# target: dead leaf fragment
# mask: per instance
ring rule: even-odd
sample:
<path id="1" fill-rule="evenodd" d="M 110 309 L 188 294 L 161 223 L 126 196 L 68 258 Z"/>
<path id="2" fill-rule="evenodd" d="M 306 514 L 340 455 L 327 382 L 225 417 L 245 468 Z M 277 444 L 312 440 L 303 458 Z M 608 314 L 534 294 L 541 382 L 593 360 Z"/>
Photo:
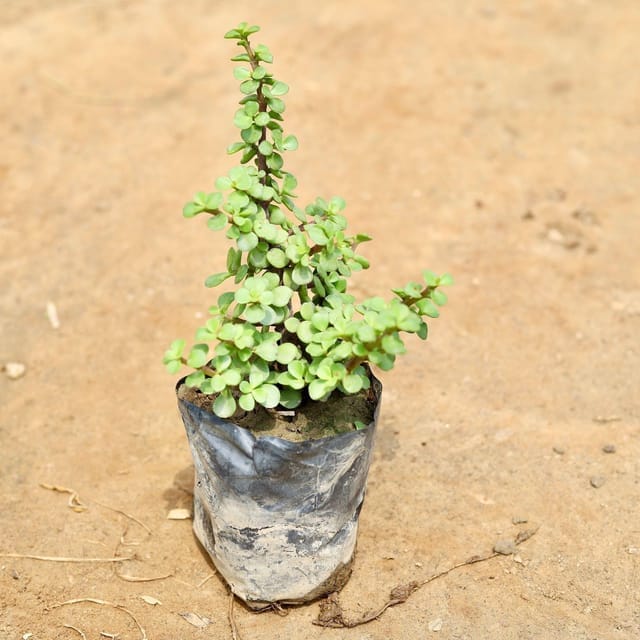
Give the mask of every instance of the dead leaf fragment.
<path id="1" fill-rule="evenodd" d="M 191 518 L 191 513 L 188 509 L 182 508 L 176 508 L 170 510 L 167 515 L 167 519 L 172 520 L 185 520 Z"/>
<path id="2" fill-rule="evenodd" d="M 198 628 L 205 628 L 212 623 L 212 620 L 204 616 L 201 616 L 193 612 L 180 612 L 179 615 L 189 623 L 194 626 Z"/>
<path id="3" fill-rule="evenodd" d="M 160 602 L 157 598 L 147 595 L 140 595 L 140 598 L 146 603 L 153 606 L 158 605 L 162 605 L 161 600 Z"/>

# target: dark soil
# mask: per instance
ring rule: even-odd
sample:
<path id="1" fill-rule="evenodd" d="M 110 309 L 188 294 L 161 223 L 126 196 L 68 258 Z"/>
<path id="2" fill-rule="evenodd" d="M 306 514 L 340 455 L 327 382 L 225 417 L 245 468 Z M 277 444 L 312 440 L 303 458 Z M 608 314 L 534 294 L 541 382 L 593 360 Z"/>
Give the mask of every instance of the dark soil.
<path id="1" fill-rule="evenodd" d="M 372 384 L 371 388 L 354 395 L 346 396 L 336 390 L 325 402 L 320 402 L 308 400 L 292 411 L 268 410 L 258 405 L 252 412 L 238 411 L 230 420 L 260 436 L 275 436 L 291 441 L 299 441 L 328 437 L 357 430 L 356 423 L 368 425 L 373 421 L 379 395 Z M 178 390 L 178 397 L 209 411 L 216 396 L 202 393 L 199 389 L 190 388 L 182 384 Z"/>

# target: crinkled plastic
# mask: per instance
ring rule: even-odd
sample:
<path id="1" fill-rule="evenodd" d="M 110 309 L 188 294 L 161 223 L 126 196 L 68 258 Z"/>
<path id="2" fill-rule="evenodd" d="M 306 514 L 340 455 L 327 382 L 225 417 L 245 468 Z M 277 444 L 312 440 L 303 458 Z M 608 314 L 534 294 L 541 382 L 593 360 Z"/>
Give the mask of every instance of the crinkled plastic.
<path id="1" fill-rule="evenodd" d="M 322 439 L 294 442 L 271 436 L 256 437 L 251 431 L 214 415 L 180 398 L 178 402 L 187 433 L 195 468 L 194 507 L 194 532 L 233 591 L 250 606 L 257 608 L 270 603 L 299 603 L 311 600 L 341 588 L 348 580 L 355 551 L 359 511 L 362 506 L 380 403 L 381 383 L 372 376 L 372 385 L 377 401 L 373 421 L 361 430 Z"/>

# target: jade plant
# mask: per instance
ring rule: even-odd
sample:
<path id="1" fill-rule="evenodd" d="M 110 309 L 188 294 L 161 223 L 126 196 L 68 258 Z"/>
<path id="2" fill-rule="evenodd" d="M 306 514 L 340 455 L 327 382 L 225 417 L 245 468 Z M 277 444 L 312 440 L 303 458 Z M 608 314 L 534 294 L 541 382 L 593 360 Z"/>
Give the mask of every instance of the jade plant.
<path id="1" fill-rule="evenodd" d="M 210 308 L 208 320 L 196 333 L 196 344 L 185 350 L 185 340 L 174 340 L 163 359 L 169 373 L 177 373 L 184 364 L 192 370 L 184 383 L 213 396 L 212 412 L 225 419 L 239 410 L 252 411 L 258 404 L 268 409 L 294 409 L 307 400 L 324 401 L 334 392 L 349 395 L 370 388 L 368 362 L 386 371 L 392 368 L 397 356 L 405 352 L 402 332 L 427 339 L 427 318 L 436 318 L 447 297 L 439 287 L 452 283 L 451 276 L 424 271 L 421 280 L 393 290 L 390 301 L 377 296 L 358 302 L 347 292 L 351 273 L 370 267 L 368 261 L 356 252 L 360 244 L 372 238 L 364 234 L 348 235 L 344 200 L 338 196 L 326 201 L 320 197 L 304 209 L 296 205 L 297 178 L 284 168 L 284 154 L 299 147 L 297 139 L 283 130 L 284 96 L 290 88 L 267 69 L 274 57 L 264 44 L 253 46 L 249 38 L 260 29 L 244 22 L 224 35 L 242 50 L 231 60 L 240 64 L 234 71 L 242 96 L 233 120 L 242 138 L 228 147 L 228 154 L 240 154 L 240 163 L 216 181 L 214 192 L 200 192 L 184 206 L 183 215 L 188 219 L 204 214 L 211 231 L 225 231 L 232 245 L 228 250 L 225 269 L 206 278 L 206 287 L 217 287 L 230 280 L 235 286 L 221 294 Z"/>

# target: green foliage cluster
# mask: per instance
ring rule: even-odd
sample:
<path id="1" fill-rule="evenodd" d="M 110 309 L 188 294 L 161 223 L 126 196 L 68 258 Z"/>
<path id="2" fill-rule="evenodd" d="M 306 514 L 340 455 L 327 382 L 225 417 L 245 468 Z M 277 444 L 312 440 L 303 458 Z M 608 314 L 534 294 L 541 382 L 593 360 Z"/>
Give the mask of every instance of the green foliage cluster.
<path id="1" fill-rule="evenodd" d="M 406 351 L 401 332 L 428 338 L 425 317 L 435 318 L 446 297 L 439 287 L 451 283 L 451 277 L 424 271 L 422 280 L 394 290 L 395 296 L 390 302 L 376 296 L 359 303 L 346 291 L 349 275 L 369 267 L 368 261 L 356 252 L 361 243 L 372 239 L 365 234 L 348 235 L 344 200 L 336 196 L 328 201 L 319 198 L 303 210 L 295 204 L 297 179 L 284 169 L 284 154 L 299 147 L 296 137 L 283 132 L 284 96 L 290 89 L 264 66 L 274 60 L 270 50 L 261 44 L 253 48 L 249 37 L 260 28 L 243 23 L 224 36 L 235 41 L 242 51 L 231 60 L 242 64 L 234 69 L 243 97 L 233 119 L 242 139 L 228 147 L 228 154 L 240 154 L 240 164 L 216 181 L 213 192 L 199 192 L 182 210 L 188 219 L 205 213 L 210 230 L 225 230 L 233 245 L 228 251 L 225 270 L 207 277 L 205 285 L 213 288 L 232 278 L 236 290 L 222 293 L 210 308 L 208 321 L 196 332 L 196 344 L 186 351 L 184 340 L 175 340 L 165 354 L 164 363 L 171 374 L 185 365 L 193 370 L 185 383 L 215 397 L 213 412 L 224 419 L 231 416 L 240 408 L 248 412 L 256 406 L 293 409 L 307 398 L 322 402 L 334 391 L 352 395 L 370 386 L 366 362 L 388 371 L 393 367 L 396 357 Z"/>

